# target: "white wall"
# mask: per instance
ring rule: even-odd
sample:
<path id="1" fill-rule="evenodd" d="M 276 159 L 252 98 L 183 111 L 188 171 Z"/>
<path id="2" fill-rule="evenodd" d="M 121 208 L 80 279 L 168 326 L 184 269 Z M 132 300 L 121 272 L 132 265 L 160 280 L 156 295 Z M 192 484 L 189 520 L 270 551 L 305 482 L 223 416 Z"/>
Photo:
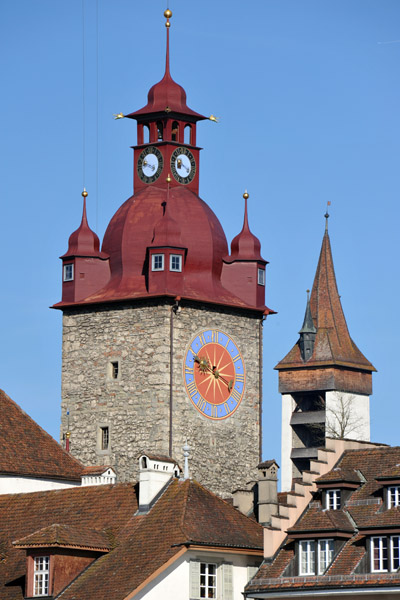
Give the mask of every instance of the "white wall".
<path id="1" fill-rule="evenodd" d="M 338 427 L 338 420 L 348 419 L 348 425 L 346 426 L 344 438 L 366 441 L 370 441 L 370 407 L 369 396 L 365 395 L 359 395 L 346 392 L 334 391 L 326 392 L 326 433 L 327 437 L 333 437 L 329 429 Z"/>
<path id="2" fill-rule="evenodd" d="M 281 492 L 290 491 L 292 484 L 292 474 L 293 466 L 291 458 L 292 442 L 292 438 L 293 434 L 290 422 L 293 411 L 295 407 L 295 402 L 290 394 L 282 394 L 282 427 L 281 450 Z"/>
<path id="3" fill-rule="evenodd" d="M 234 595 L 233 600 L 243 600 L 242 592 L 248 580 L 248 573 L 247 566 L 261 563 L 263 557 L 248 557 L 244 555 L 239 555 L 227 553 L 222 553 L 194 551 L 188 551 L 174 563 L 151 582 L 140 592 L 134 596 L 135 600 L 178 600 L 189 600 L 190 596 L 189 591 L 189 567 L 190 559 L 205 562 L 219 563 L 224 561 L 233 564 L 233 585 Z"/>
<path id="4" fill-rule="evenodd" d="M 0 494 L 28 493 L 31 492 L 70 488 L 71 487 L 79 486 L 81 482 L 71 482 L 34 478 L 0 475 Z"/>

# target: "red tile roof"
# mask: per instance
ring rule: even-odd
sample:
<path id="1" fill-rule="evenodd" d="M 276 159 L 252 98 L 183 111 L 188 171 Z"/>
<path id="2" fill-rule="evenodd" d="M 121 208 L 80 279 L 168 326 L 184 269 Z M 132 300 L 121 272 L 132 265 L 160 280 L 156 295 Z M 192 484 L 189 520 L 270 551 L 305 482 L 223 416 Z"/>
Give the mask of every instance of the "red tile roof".
<path id="1" fill-rule="evenodd" d="M 69 548 L 76 547 L 92 549 L 103 551 L 107 551 L 112 547 L 106 532 L 78 525 L 66 525 L 54 524 L 43 528 L 25 537 L 13 542 L 15 548 L 52 547 Z"/>
<path id="2" fill-rule="evenodd" d="M 47 433 L 28 416 L 4 391 L 0 390 L 0 412 L 1 416 L 0 425 L 0 473 L 6 475 L 14 475 L 39 478 L 74 481 L 80 481 L 83 465 L 69 454 Z"/>
<path id="3" fill-rule="evenodd" d="M 162 495 L 146 515 L 134 516 L 137 510 L 137 488 L 132 484 L 105 485 L 0 497 L 0 512 L 8 517 L 0 522 L 0 553 L 4 550 L 5 561 L 0 562 L 0 584 L 2 600 L 22 600 L 21 579 L 25 572 L 25 552 L 13 546 L 11 540 L 17 539 L 21 545 L 28 546 L 59 540 L 59 544 L 93 543 L 96 535 L 106 536 L 112 547 L 110 552 L 100 557 L 72 582 L 62 595 L 63 600 L 82 598 L 86 600 L 122 600 L 169 560 L 175 558 L 190 545 L 236 549 L 262 553 L 263 539 L 262 527 L 233 508 L 230 504 L 219 498 L 194 481 L 172 480 Z M 37 533 L 38 522 L 44 528 Z M 54 527 L 54 522 L 64 525 Z"/>
<path id="4" fill-rule="evenodd" d="M 317 331 L 313 355 L 306 363 L 302 359 L 299 346 L 297 343 L 275 368 L 279 370 L 291 368 L 306 368 L 331 365 L 346 366 L 368 372 L 375 371 L 374 367 L 364 356 L 351 339 L 341 304 L 337 286 L 328 231 L 326 230 L 324 235 L 318 264 L 314 280 L 310 301 L 311 314 Z"/>
<path id="5" fill-rule="evenodd" d="M 256 575 L 245 589 L 250 598 L 252 592 L 262 592 L 264 597 L 268 597 L 269 592 L 300 590 L 327 590 L 341 588 L 348 588 L 361 590 L 376 586 L 389 588 L 400 585 L 400 573 L 371 573 L 361 574 L 361 561 L 369 562 L 367 555 L 367 538 L 372 535 L 385 534 L 400 530 L 400 507 L 387 509 L 383 501 L 383 483 L 377 480 L 383 473 L 394 474 L 400 462 L 400 447 L 383 447 L 349 450 L 344 453 L 332 470 L 316 481 L 336 483 L 338 476 L 344 480 L 358 481 L 358 489 L 348 490 L 350 496 L 341 510 L 324 510 L 321 504 L 314 499 L 295 524 L 288 530 L 289 536 L 272 561 L 265 561 Z M 338 539 L 351 533 L 351 538 L 345 540 L 326 573 L 320 576 L 287 576 L 296 571 L 298 558 L 295 554 L 295 544 L 294 537 L 302 539 L 332 538 Z"/>

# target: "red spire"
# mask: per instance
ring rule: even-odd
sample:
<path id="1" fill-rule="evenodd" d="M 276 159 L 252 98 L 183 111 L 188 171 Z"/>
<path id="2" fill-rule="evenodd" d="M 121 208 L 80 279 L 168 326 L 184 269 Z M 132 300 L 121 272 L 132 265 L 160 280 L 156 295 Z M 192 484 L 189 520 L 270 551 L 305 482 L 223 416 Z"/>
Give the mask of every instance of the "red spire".
<path id="1" fill-rule="evenodd" d="M 208 118 L 190 109 L 186 103 L 186 93 L 183 87 L 176 83 L 172 78 L 170 72 L 169 49 L 169 35 L 171 11 L 167 9 L 164 14 L 167 20 L 165 25 L 167 30 L 166 35 L 166 63 L 164 76 L 159 82 L 152 86 L 148 93 L 148 102 L 146 106 L 139 110 L 126 115 L 127 118 L 137 118 L 138 116 L 151 113 L 164 112 L 168 114 L 172 112 L 185 115 L 190 115 L 196 121 Z"/>
<path id="2" fill-rule="evenodd" d="M 83 211 L 81 223 L 78 229 L 70 235 L 69 240 L 68 251 L 60 258 L 64 258 L 72 256 L 82 256 L 89 257 L 93 256 L 106 258 L 107 255 L 99 251 L 99 238 L 90 228 L 88 224 L 86 210 L 86 199 L 87 193 L 85 189 L 82 194 L 83 198 Z"/>
<path id="3" fill-rule="evenodd" d="M 265 263 L 267 262 L 262 258 L 260 253 L 261 245 L 257 237 L 252 234 L 249 227 L 248 222 L 247 200 L 249 196 L 247 190 L 243 195 L 245 202 L 244 220 L 241 232 L 232 240 L 231 247 L 231 256 L 224 260 L 228 262 L 233 262 L 234 260 L 249 261 L 261 261 Z"/>

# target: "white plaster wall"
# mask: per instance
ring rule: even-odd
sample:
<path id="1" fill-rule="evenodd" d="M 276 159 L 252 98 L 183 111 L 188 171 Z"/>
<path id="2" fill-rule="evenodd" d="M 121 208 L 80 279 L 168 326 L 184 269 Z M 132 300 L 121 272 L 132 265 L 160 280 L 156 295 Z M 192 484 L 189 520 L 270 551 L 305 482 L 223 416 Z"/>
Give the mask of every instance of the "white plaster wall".
<path id="1" fill-rule="evenodd" d="M 0 494 L 28 493 L 31 492 L 62 489 L 79 486 L 81 482 L 69 482 L 43 479 L 37 478 L 19 477 L 0 475 Z"/>
<path id="2" fill-rule="evenodd" d="M 233 564 L 233 578 L 234 600 L 243 600 L 242 593 L 247 582 L 248 571 L 246 567 L 261 563 L 263 557 L 248 557 L 244 555 L 238 555 L 227 553 L 191 551 L 187 551 L 184 555 L 164 571 L 144 588 L 144 589 L 134 596 L 135 600 L 178 600 L 190 600 L 189 564 L 191 559 L 200 560 L 203 562 L 213 562 L 217 563 L 226 562 Z"/>
<path id="3" fill-rule="evenodd" d="M 341 413 L 348 419 L 348 425 L 345 430 L 344 438 L 366 441 L 370 441 L 370 405 L 369 396 L 337 391 L 330 391 L 326 393 L 326 433 L 327 437 L 332 437 L 330 430 L 330 425 L 337 428 L 337 422 L 341 417 Z"/>
<path id="4" fill-rule="evenodd" d="M 282 394 L 282 427 L 281 450 L 281 491 L 290 491 L 292 483 L 292 471 L 293 467 L 291 458 L 292 442 L 292 428 L 290 424 L 291 417 L 294 409 L 294 400 L 290 394 Z"/>

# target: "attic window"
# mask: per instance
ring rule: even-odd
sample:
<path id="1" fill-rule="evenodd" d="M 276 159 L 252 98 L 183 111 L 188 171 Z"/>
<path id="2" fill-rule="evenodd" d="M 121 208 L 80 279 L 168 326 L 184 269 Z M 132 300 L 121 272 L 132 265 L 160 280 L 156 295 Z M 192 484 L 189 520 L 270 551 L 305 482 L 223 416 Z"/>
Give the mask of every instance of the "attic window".
<path id="1" fill-rule="evenodd" d="M 400 536 L 375 536 L 371 538 L 371 572 L 385 572 L 389 571 L 394 572 L 398 570 L 400 566 Z"/>
<path id="2" fill-rule="evenodd" d="M 163 271 L 164 269 L 164 254 L 153 254 L 152 257 L 152 271 Z"/>
<path id="3" fill-rule="evenodd" d="M 327 490 L 326 495 L 326 509 L 329 510 L 339 510 L 341 507 L 341 493 L 340 489 L 334 489 L 332 490 Z"/>
<path id="4" fill-rule="evenodd" d="M 47 596 L 49 593 L 49 566 L 50 560 L 49 556 L 38 556 L 34 558 L 34 583 L 33 596 Z"/>
<path id="5" fill-rule="evenodd" d="M 265 286 L 265 270 L 260 268 L 258 268 L 258 284 L 264 286 Z"/>
<path id="6" fill-rule="evenodd" d="M 182 270 L 182 255 L 172 254 L 170 256 L 170 271 L 179 272 L 183 271 Z"/>
<path id="7" fill-rule="evenodd" d="M 71 262 L 70 264 L 65 264 L 63 268 L 63 281 L 65 282 L 69 281 L 73 281 L 74 277 L 74 266 Z"/>
<path id="8" fill-rule="evenodd" d="M 333 539 L 322 539 L 317 541 L 313 540 L 308 540 L 300 541 L 299 546 L 299 574 L 302 576 L 308 575 L 323 574 L 331 563 L 333 559 L 334 549 Z"/>
<path id="9" fill-rule="evenodd" d="M 400 486 L 390 486 L 388 489 L 388 508 L 396 507 L 400 506 Z"/>

